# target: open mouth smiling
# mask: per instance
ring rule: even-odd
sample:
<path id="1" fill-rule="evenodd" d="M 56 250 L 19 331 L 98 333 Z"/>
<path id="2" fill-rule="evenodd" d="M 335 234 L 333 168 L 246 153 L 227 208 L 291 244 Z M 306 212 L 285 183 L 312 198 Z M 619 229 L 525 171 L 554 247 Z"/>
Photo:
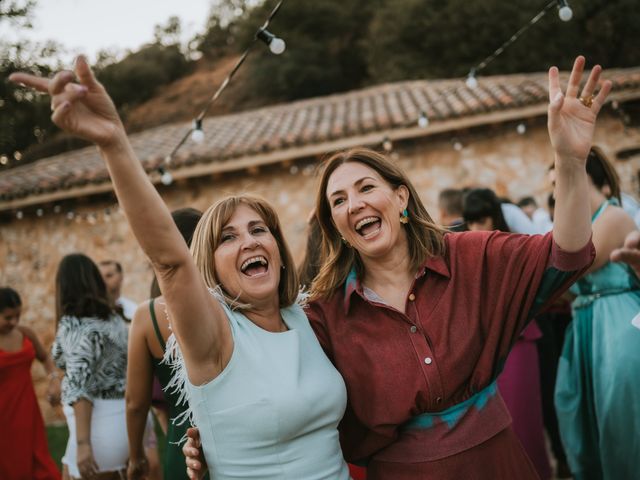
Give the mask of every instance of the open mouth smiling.
<path id="1" fill-rule="evenodd" d="M 362 219 L 357 222 L 355 226 L 355 229 L 357 233 L 366 239 L 371 237 L 375 235 L 380 231 L 381 227 L 381 218 L 374 216 L 370 216 Z"/>
<path id="2" fill-rule="evenodd" d="M 255 256 L 248 259 L 243 262 L 240 269 L 243 274 L 247 276 L 252 277 L 264 274 L 268 271 L 268 263 L 267 259 L 263 256 L 259 255 L 260 256 Z"/>

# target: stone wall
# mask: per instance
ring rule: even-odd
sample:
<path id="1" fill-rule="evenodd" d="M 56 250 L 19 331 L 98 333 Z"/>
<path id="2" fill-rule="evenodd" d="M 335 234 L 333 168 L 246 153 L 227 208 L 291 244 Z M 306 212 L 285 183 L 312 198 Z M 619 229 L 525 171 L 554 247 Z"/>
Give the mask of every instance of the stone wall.
<path id="1" fill-rule="evenodd" d="M 99 217 L 95 224 L 67 219 L 64 214 L 39 217 L 26 215 L 23 219 L 0 225 L 0 284 L 9 285 L 18 290 L 23 298 L 24 312 L 21 322 L 33 328 L 48 348 L 54 338 L 54 281 L 57 264 L 64 254 L 81 251 L 97 260 L 109 258 L 120 260 L 125 270 L 124 294 L 137 301 L 146 300 L 152 275 L 149 265 L 129 229 L 121 213 L 112 216 L 108 222 Z M 458 136 L 462 149 L 456 150 L 453 137 L 428 138 L 397 143 L 392 154 L 407 171 L 428 208 L 437 218 L 436 203 L 438 192 L 444 188 L 456 186 L 481 185 L 488 186 L 515 200 L 525 195 L 535 195 L 543 205 L 547 194 L 546 171 L 553 159 L 543 118 L 530 122 L 524 135 L 516 133 L 515 124 L 487 128 Z M 306 220 L 314 202 L 317 159 L 308 159 L 300 163 L 279 165 L 254 171 L 184 180 L 160 191 L 170 209 L 190 206 L 203 210 L 218 199 L 228 194 L 241 192 L 258 194 L 271 201 L 279 213 L 290 246 L 299 260 L 304 249 Z M 617 119 L 604 117 L 597 132 L 597 142 L 613 153 L 631 142 L 631 133 L 625 133 Z M 636 156 L 616 164 L 622 178 L 624 190 L 637 195 L 640 157 Z M 63 420 L 61 411 L 51 409 L 43 399 L 47 383 L 42 367 L 37 363 L 32 370 L 45 419 L 49 422 Z M 76 212 L 83 213 L 103 210 L 108 204 L 88 200 Z"/>

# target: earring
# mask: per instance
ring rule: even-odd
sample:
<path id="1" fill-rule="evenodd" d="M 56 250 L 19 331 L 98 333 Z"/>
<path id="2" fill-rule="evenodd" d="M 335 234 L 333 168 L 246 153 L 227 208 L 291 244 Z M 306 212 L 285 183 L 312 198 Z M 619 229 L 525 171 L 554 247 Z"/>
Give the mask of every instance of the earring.
<path id="1" fill-rule="evenodd" d="M 401 214 L 400 217 L 400 223 L 405 224 L 407 224 L 409 221 L 408 212 L 406 208 L 405 208 Z"/>
<path id="2" fill-rule="evenodd" d="M 342 236 L 341 235 L 341 239 L 343 243 L 344 244 L 349 248 L 351 248 L 351 246 L 347 240 Z"/>
<path id="3" fill-rule="evenodd" d="M 283 265 L 281 265 L 281 269 L 284 270 L 286 269 L 286 267 L 283 263 Z"/>

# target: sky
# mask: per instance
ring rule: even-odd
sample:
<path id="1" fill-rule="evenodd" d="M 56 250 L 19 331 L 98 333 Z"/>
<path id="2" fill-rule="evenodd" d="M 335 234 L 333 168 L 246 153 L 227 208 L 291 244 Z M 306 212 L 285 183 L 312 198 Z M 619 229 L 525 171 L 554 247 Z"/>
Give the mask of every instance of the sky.
<path id="1" fill-rule="evenodd" d="M 33 16 L 33 29 L 19 29 L 4 22 L 0 27 L 0 34 L 3 38 L 15 40 L 25 38 L 35 41 L 55 40 L 72 52 L 64 57 L 70 61 L 76 54 L 83 53 L 89 56 L 90 60 L 95 60 L 98 51 L 103 49 L 134 50 L 138 47 L 153 40 L 154 25 L 159 24 L 166 24 L 167 19 L 173 15 L 180 16 L 184 40 L 192 39 L 195 34 L 203 31 L 210 10 L 211 0 L 38 0 Z"/>

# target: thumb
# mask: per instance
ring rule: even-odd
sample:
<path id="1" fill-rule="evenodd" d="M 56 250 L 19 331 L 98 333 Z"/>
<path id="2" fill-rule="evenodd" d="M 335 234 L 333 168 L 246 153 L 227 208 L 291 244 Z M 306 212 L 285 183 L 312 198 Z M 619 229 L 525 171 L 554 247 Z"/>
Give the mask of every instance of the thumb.
<path id="1" fill-rule="evenodd" d="M 77 77 L 80 83 L 88 87 L 92 87 L 97 85 L 97 81 L 94 75 L 92 70 L 89 65 L 87 59 L 84 55 L 79 55 L 75 60 L 74 70 Z"/>
<path id="2" fill-rule="evenodd" d="M 559 91 L 551 101 L 549 105 L 549 111 L 552 113 L 556 113 L 560 111 L 563 105 L 564 99 L 564 95 L 560 92 Z"/>

